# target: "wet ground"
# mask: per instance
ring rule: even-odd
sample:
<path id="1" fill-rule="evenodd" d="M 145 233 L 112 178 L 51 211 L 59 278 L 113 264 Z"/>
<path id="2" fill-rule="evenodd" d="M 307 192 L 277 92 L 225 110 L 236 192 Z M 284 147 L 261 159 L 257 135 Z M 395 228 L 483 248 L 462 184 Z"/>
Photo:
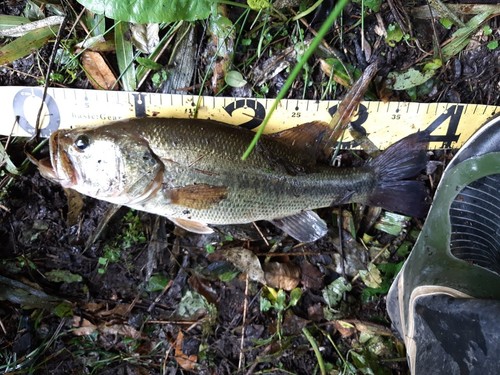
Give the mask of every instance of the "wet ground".
<path id="1" fill-rule="evenodd" d="M 402 264 L 423 222 L 417 219 L 400 222 L 397 234 L 374 228 L 374 223 L 383 220 L 380 211 L 354 205 L 319 210 L 319 214 L 329 223 L 329 235 L 312 244 L 299 244 L 269 224 L 228 227 L 208 236 L 190 234 L 162 218 L 121 208 L 104 226 L 102 232 L 97 232 L 111 209 L 109 204 L 63 191 L 61 187 L 41 177 L 32 164 L 15 177 L 2 170 L 0 204 L 0 371 L 13 374 L 155 374 L 194 373 L 210 374 L 255 373 L 304 374 L 321 373 L 361 373 L 392 374 L 407 373 L 404 348 L 391 331 L 384 300 L 392 278 Z M 361 36 L 360 7 L 350 4 L 343 13 L 343 24 L 337 24 L 326 40 L 348 64 L 363 71 L 375 54 L 385 61 L 369 92 L 383 100 L 500 104 L 500 49 L 487 47 L 487 42 L 499 37 L 499 17 L 491 17 L 487 22 L 492 34 L 476 29 L 474 41 L 446 62 L 431 81 L 413 91 L 391 91 L 384 85 L 384 77 L 391 71 L 411 67 L 428 57 L 437 44 L 450 38 L 454 29 L 446 30 L 436 21 L 436 32 L 429 32 L 430 19 L 417 19 L 411 12 L 422 4 L 408 5 L 391 0 L 377 12 L 369 11 L 364 21 L 364 42 Z M 294 44 L 291 30 L 298 25 L 291 22 L 289 31 L 275 43 L 269 43 L 267 55 L 247 66 L 243 63 L 255 53 L 258 37 L 234 50 L 234 63 L 245 73 L 276 63 L 272 59 Z M 37 53 L 0 69 L 0 85 L 36 85 L 38 73 L 31 68 L 50 56 L 51 43 Z M 310 61 L 310 84 L 299 76 L 288 97 L 318 99 L 327 79 L 318 62 L 324 50 Z M 420 176 L 433 192 L 444 164 L 454 151 L 434 152 L 434 167 Z M 211 48 L 201 21 L 197 26 L 197 73 L 204 71 Z M 263 81 L 269 98 L 275 96 L 290 70 L 284 69 L 274 76 L 264 74 L 250 79 Z M 380 34 L 380 27 L 397 23 L 410 38 L 391 47 Z M 17 139 L 9 146 L 8 153 L 16 165 L 22 165 L 25 139 Z M 0 14 L 20 15 L 26 3 L 7 1 L 0 5 Z M 255 95 L 257 90 L 224 88 L 223 95 Z M 348 89 L 339 84 L 324 98 L 341 99 Z M 319 10 L 307 19 L 317 29 L 324 18 Z M 84 74 L 67 87 L 90 87 Z M 195 74 L 190 90 L 198 89 L 201 74 Z M 213 95 L 217 87 L 207 84 L 203 94 Z M 146 81 L 143 90 L 155 90 L 153 81 Z M 344 289 L 341 276 L 350 282 L 352 290 Z M 42 157 L 48 151 L 44 149 L 36 155 Z M 279 11 L 290 14 L 287 7 Z"/>

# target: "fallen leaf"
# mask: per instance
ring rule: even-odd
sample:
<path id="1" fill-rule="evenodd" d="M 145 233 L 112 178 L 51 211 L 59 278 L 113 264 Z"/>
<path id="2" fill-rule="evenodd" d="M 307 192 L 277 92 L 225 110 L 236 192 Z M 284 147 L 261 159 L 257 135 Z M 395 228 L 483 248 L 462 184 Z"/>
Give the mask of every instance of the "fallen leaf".
<path id="1" fill-rule="evenodd" d="M 74 316 L 73 319 L 73 327 L 75 327 L 72 332 L 76 335 L 79 336 L 85 336 L 93 334 L 96 331 L 97 327 L 88 320 L 80 317 L 81 316 Z"/>
<path id="2" fill-rule="evenodd" d="M 81 61 L 85 72 L 90 82 L 95 89 L 115 90 L 119 89 L 116 77 L 100 53 L 87 50 L 81 54 Z"/>
<path id="3" fill-rule="evenodd" d="M 344 338 L 348 337 L 356 333 L 356 329 L 354 325 L 348 322 L 340 320 L 336 320 L 332 322 L 334 326 L 341 335 Z"/>
<path id="4" fill-rule="evenodd" d="M 147 24 L 130 24 L 131 40 L 135 47 L 145 54 L 151 54 L 159 44 L 159 23 L 151 23 Z"/>
<path id="5" fill-rule="evenodd" d="M 264 265 L 265 276 L 266 284 L 274 288 L 281 289 L 288 291 L 293 290 L 299 284 L 301 275 L 300 268 L 294 264 L 290 263 L 269 262 Z"/>
<path id="6" fill-rule="evenodd" d="M 375 264 L 371 263 L 368 264 L 368 269 L 366 270 L 361 270 L 360 269 L 359 274 L 365 285 L 370 288 L 378 288 L 382 282 L 382 277 L 380 271 L 376 266 Z"/>
<path id="7" fill-rule="evenodd" d="M 242 247 L 231 247 L 233 248 L 222 249 L 219 251 L 223 257 L 241 271 L 247 273 L 249 278 L 254 281 L 257 281 L 263 284 L 267 284 L 266 283 L 265 275 L 259 260 L 257 256 L 251 251 Z"/>
<path id="8" fill-rule="evenodd" d="M 188 355 L 183 352 L 183 348 L 184 334 L 180 330 L 175 341 L 175 352 L 174 357 L 179 365 L 186 371 L 194 371 L 197 360 L 197 355 L 191 354 L 193 355 Z"/>
<path id="9" fill-rule="evenodd" d="M 66 221 L 69 227 L 70 226 L 77 224 L 79 217 L 84 205 L 83 199 L 81 194 L 75 190 L 71 189 L 66 189 L 65 187 L 64 192 L 67 198 L 68 210 Z"/>
<path id="10" fill-rule="evenodd" d="M 324 285 L 323 278 L 323 274 L 317 267 L 306 261 L 305 261 L 300 264 L 301 272 L 301 281 L 303 286 L 308 289 L 321 289 Z"/>

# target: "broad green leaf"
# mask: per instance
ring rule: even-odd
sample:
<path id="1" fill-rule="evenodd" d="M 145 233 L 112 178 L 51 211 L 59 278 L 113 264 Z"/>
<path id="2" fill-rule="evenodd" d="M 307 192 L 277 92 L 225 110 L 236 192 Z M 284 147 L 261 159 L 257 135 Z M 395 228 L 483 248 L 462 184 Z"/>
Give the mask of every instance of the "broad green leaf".
<path id="1" fill-rule="evenodd" d="M 0 65 L 11 63 L 11 62 L 24 57 L 30 54 L 35 50 L 39 49 L 52 38 L 57 34 L 57 28 L 49 27 L 34 30 L 18 38 L 0 48 Z"/>
<path id="2" fill-rule="evenodd" d="M 76 0 L 81 4 L 92 11 L 99 14 L 103 14 L 112 19 L 137 23 L 152 23 L 171 22 L 183 20 L 190 21 L 205 19 L 210 15 L 211 8 L 216 0 L 170 0 L 166 1 L 150 0 Z"/>
<path id="3" fill-rule="evenodd" d="M 490 50 L 494 50 L 498 48 L 499 44 L 499 41 L 497 40 L 492 40 L 494 41 L 490 41 L 487 45 L 487 48 Z"/>
<path id="4" fill-rule="evenodd" d="M 235 70 L 227 72 L 227 73 L 225 77 L 225 82 L 230 86 L 235 88 L 239 88 L 244 86 L 248 83 L 247 82 L 243 77 L 241 73 Z"/>
<path id="5" fill-rule="evenodd" d="M 145 287 L 145 291 L 152 292 L 161 291 L 165 288 L 168 283 L 168 278 L 163 275 L 152 275 L 149 281 Z"/>
<path id="6" fill-rule="evenodd" d="M 294 306 L 297 304 L 300 299 L 302 295 L 302 290 L 299 288 L 294 288 L 290 293 L 290 300 L 288 306 Z"/>
<path id="7" fill-rule="evenodd" d="M 157 71 L 163 68 L 164 67 L 160 64 L 148 58 L 141 57 L 137 57 L 136 60 L 140 65 L 148 69 L 155 71 Z"/>

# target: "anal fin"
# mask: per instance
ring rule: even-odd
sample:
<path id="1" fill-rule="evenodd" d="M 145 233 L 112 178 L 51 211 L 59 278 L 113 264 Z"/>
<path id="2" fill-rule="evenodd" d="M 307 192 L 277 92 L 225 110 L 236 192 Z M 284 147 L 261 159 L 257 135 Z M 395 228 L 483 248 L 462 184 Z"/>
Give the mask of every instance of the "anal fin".
<path id="1" fill-rule="evenodd" d="M 180 218 L 176 218 L 168 217 L 169 221 L 170 220 L 176 225 L 190 232 L 201 234 L 210 234 L 214 232 L 212 228 L 210 228 L 207 224 L 200 222 L 188 219 Z"/>
<path id="2" fill-rule="evenodd" d="M 327 226 L 324 220 L 319 217 L 314 211 L 304 211 L 294 215 L 272 220 L 271 223 L 272 223 L 292 237 L 301 242 L 313 242 L 324 236 L 327 232 Z"/>

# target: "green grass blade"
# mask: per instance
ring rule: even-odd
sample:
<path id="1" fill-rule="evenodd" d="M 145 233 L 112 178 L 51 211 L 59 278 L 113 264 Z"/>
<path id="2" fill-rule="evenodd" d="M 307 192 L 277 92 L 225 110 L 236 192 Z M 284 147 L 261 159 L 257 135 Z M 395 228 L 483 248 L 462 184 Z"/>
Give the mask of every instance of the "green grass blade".
<path id="1" fill-rule="evenodd" d="M 117 60 L 120 76 L 122 86 L 125 91 L 135 91 L 137 87 L 136 70 L 134 64 L 135 57 L 132 43 L 126 36 L 129 31 L 128 23 L 119 21 L 115 23 L 115 43 Z"/>
<path id="2" fill-rule="evenodd" d="M 49 27 L 46 27 L 34 30 L 16 39 L 0 48 L 0 65 L 11 63 L 11 62 L 24 57 L 30 54 L 35 50 L 40 48 L 52 38 L 54 38 L 57 32 L 57 28 Z"/>
<path id="3" fill-rule="evenodd" d="M 243 155 L 242 160 L 247 159 L 255 147 L 259 139 L 262 135 L 269 120 L 279 104 L 280 100 L 284 98 L 296 78 L 300 73 L 303 67 L 307 61 L 312 55 L 330 29 L 334 22 L 340 14 L 349 1 L 350 0 L 340 0 L 321 27 L 316 36 L 312 41 L 309 47 L 302 56 L 298 63 L 296 64 L 287 80 L 278 94 L 275 101 L 268 112 L 257 132 L 252 141 Z"/>

